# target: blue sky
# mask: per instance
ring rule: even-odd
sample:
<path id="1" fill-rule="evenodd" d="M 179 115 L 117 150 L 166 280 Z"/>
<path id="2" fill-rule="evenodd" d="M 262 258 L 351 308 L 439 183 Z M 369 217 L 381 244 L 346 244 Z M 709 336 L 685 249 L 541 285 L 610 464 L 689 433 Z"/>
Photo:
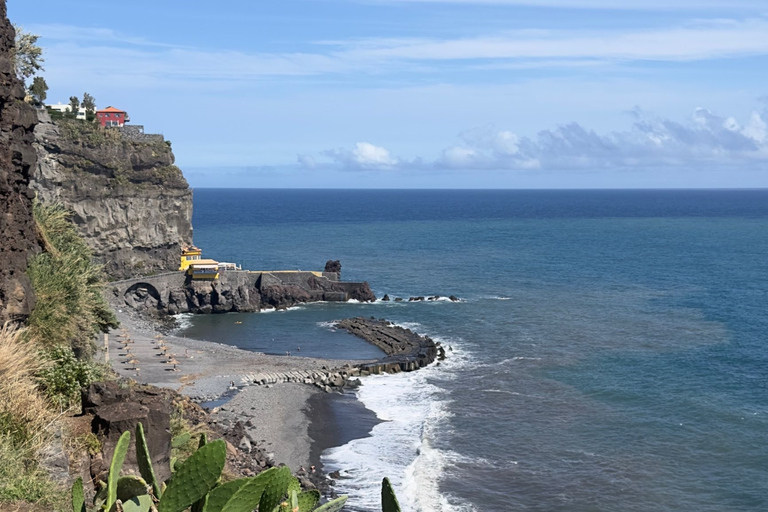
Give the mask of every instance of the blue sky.
<path id="1" fill-rule="evenodd" d="M 768 187 L 768 2 L 761 0 L 317 0 L 269 2 L 220 1 L 216 4 L 176 0 L 117 2 L 91 1 L 7 0 L 10 19 L 42 37 L 49 101 L 67 103 L 69 96 L 91 92 L 100 107 L 111 105 L 127 110 L 133 122 L 172 140 L 176 160 L 193 186 L 258 187 L 523 188 Z"/>

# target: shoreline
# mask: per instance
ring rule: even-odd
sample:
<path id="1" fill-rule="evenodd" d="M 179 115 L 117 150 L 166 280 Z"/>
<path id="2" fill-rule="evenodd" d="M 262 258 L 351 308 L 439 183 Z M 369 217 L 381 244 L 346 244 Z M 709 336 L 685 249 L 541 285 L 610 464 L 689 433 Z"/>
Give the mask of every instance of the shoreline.
<path id="1" fill-rule="evenodd" d="M 299 371 L 322 371 L 362 363 L 358 360 L 330 359 L 262 354 L 211 341 L 206 341 L 165 334 L 157 321 L 124 307 L 113 306 L 121 326 L 109 333 L 109 365 L 121 376 L 131 378 L 139 382 L 173 389 L 199 403 L 214 401 L 226 397 L 221 406 L 210 409 L 211 420 L 227 429 L 240 420 L 249 436 L 269 452 L 276 464 L 285 463 L 295 473 L 302 467 L 316 466 L 319 470 L 313 478 L 316 482 L 324 478 L 319 459 L 323 450 L 369 434 L 376 416 L 354 398 L 354 394 L 326 393 L 311 384 L 283 383 L 271 385 L 253 385 L 253 374 Z M 343 426 L 337 421 L 339 416 L 357 419 L 358 415 L 366 420 L 360 425 L 371 424 L 370 428 Z M 126 339 L 132 340 L 128 345 L 121 342 Z M 102 345 L 99 355 L 105 357 Z"/>

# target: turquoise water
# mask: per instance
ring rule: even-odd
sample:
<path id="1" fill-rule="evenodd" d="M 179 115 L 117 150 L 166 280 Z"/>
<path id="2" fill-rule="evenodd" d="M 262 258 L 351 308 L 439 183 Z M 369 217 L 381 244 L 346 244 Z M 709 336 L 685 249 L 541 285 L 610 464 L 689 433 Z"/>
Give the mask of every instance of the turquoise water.
<path id="1" fill-rule="evenodd" d="M 377 296 L 458 295 L 462 302 L 309 305 L 286 312 L 194 318 L 186 333 L 277 354 L 301 346 L 301 354 L 364 358 L 374 349 L 330 328 L 328 321 L 355 315 L 386 317 L 451 345 L 448 362 L 413 374 L 368 378 L 357 397 L 386 422 L 375 426 L 371 436 L 325 451 L 325 468 L 341 470 L 340 491 L 350 493 L 357 510 L 376 510 L 379 478 L 390 475 L 406 508 L 413 510 L 714 511 L 768 509 L 768 316 L 768 191 L 300 191 L 199 189 L 195 191 L 195 240 L 208 256 L 254 269 L 321 269 L 326 259 L 341 259 L 344 280 L 368 280 Z"/>

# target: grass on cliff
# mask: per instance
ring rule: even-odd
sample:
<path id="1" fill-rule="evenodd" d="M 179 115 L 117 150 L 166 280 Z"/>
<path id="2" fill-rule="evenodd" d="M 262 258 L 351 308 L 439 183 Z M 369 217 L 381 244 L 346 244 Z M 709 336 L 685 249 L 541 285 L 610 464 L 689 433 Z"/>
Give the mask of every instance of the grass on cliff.
<path id="1" fill-rule="evenodd" d="M 39 357 L 38 348 L 24 336 L 24 331 L 7 324 L 0 329 L 0 503 L 4 504 L 2 510 L 9 502 L 20 501 L 36 503 L 42 506 L 50 506 L 56 502 L 61 492 L 57 486 L 51 483 L 46 473 L 40 469 L 35 455 L 46 442 L 46 427 L 55 417 L 37 386 L 35 375 L 46 363 Z"/>
<path id="2" fill-rule="evenodd" d="M 47 250 L 31 260 L 28 271 L 37 299 L 36 305 L 29 319 L 29 333 L 31 338 L 41 346 L 50 349 L 61 347 L 70 347 L 80 359 L 88 359 L 93 351 L 93 340 L 98 333 L 117 327 L 117 320 L 102 294 L 105 279 L 102 267 L 93 263 L 91 250 L 77 232 L 64 207 L 60 205 L 43 205 L 36 201 L 34 208 L 34 216 L 39 237 Z"/>

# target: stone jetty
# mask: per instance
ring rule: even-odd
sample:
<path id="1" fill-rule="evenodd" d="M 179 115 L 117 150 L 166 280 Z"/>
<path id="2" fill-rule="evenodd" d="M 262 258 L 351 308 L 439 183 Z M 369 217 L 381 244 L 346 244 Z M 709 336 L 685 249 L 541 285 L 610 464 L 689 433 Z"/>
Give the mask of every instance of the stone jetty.
<path id="1" fill-rule="evenodd" d="M 408 329 L 394 324 L 384 319 L 355 317 L 337 322 L 334 327 L 346 330 L 352 334 L 363 339 L 376 346 L 386 353 L 387 357 L 374 362 L 357 365 L 362 375 L 413 371 L 428 365 L 436 359 L 445 357 L 445 350 L 428 336 L 422 336 Z"/>
<path id="2" fill-rule="evenodd" d="M 445 359 L 445 351 L 440 343 L 383 319 L 357 317 L 338 321 L 333 326 L 346 330 L 352 334 L 365 340 L 381 349 L 387 356 L 376 361 L 369 361 L 353 365 L 347 364 L 341 367 L 318 370 L 303 370 L 242 375 L 242 384 L 253 384 L 267 386 L 289 382 L 313 385 L 327 392 L 339 391 L 349 387 L 359 385 L 358 377 L 376 374 L 410 372 L 426 366 L 438 359 Z"/>

